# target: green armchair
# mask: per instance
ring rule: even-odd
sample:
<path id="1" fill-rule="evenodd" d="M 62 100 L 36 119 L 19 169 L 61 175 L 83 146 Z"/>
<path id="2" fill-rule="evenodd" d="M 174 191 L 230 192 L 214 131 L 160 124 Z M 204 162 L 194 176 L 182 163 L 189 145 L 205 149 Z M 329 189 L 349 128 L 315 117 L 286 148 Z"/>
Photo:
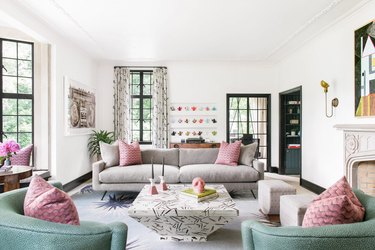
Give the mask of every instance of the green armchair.
<path id="1" fill-rule="evenodd" d="M 57 250 L 63 250 L 70 249 L 79 250 L 88 249 L 92 250 L 115 249 L 119 249 L 124 250 L 126 246 L 127 234 L 127 226 L 123 223 L 116 223 L 106 224 L 95 222 L 81 221 L 81 226 L 76 226 L 50 222 L 29 217 L 24 215 L 23 207 L 24 199 L 26 194 L 27 188 L 20 189 L 0 194 L 0 249 L 14 250 L 19 249 L 38 250 L 42 249 Z M 61 183 L 57 182 L 51 184 L 58 188 L 62 189 Z"/>
<path id="2" fill-rule="evenodd" d="M 266 226 L 258 222 L 250 220 L 243 222 L 241 230 L 242 234 L 243 246 L 245 250 L 272 250 L 284 249 L 309 250 L 329 249 L 333 250 L 374 249 L 375 245 L 375 197 L 369 196 L 358 190 L 353 190 L 366 210 L 364 221 L 358 223 L 339 225 L 326 226 L 310 228 L 294 227 L 272 227 Z"/>

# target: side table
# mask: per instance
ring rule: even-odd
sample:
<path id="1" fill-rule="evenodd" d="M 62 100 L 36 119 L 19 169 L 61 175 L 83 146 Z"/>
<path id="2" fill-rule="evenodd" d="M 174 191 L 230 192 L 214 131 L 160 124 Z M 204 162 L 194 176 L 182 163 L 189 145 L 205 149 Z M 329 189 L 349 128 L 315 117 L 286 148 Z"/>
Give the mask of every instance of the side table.
<path id="1" fill-rule="evenodd" d="M 12 166 L 12 167 L 9 171 L 5 172 L 0 172 L 0 183 L 4 183 L 4 192 L 5 192 L 20 188 L 20 180 L 32 176 L 32 168 L 28 166 Z"/>

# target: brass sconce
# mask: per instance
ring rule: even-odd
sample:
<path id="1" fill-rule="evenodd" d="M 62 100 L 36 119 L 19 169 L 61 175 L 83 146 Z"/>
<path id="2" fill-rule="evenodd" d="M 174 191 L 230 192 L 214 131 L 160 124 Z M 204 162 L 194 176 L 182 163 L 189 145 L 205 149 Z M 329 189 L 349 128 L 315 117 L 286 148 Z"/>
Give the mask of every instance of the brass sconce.
<path id="1" fill-rule="evenodd" d="M 327 95 L 329 84 L 323 80 L 322 79 L 321 83 L 320 83 L 324 90 L 325 96 L 325 107 L 326 117 L 330 118 L 331 117 L 333 116 L 333 108 L 336 108 L 338 106 L 339 102 L 338 98 L 336 98 L 332 99 L 331 104 L 331 113 L 332 114 L 328 115 L 327 108 Z"/>

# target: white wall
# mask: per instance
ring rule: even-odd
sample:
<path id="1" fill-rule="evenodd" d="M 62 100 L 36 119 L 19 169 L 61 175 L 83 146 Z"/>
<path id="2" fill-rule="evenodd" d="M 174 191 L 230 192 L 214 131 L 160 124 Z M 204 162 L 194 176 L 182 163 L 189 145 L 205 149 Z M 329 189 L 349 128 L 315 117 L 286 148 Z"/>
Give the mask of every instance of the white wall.
<path id="1" fill-rule="evenodd" d="M 332 26 L 287 57 L 277 65 L 279 84 L 279 91 L 283 91 L 302 84 L 303 101 L 302 106 L 302 178 L 326 188 L 332 184 L 344 174 L 343 151 L 343 136 L 342 131 L 338 131 L 332 127 L 336 124 L 364 123 L 375 123 L 375 118 L 364 118 L 360 119 L 354 117 L 354 31 L 374 19 L 375 3 L 373 0 Z M 321 79 L 327 81 L 331 86 L 328 93 L 329 102 L 333 97 L 338 97 L 340 102 L 333 118 L 326 118 L 324 108 L 324 94 L 320 83 Z"/>
<path id="2" fill-rule="evenodd" d="M 268 65 L 244 62 L 200 62 L 182 62 L 148 63 L 148 66 L 167 66 L 168 70 L 169 90 L 169 103 L 216 103 L 218 108 L 218 141 L 226 140 L 226 93 L 267 93 L 272 94 L 271 104 L 273 105 L 278 102 L 277 88 L 274 68 Z M 100 95 L 98 98 L 98 105 L 100 108 L 98 112 L 100 118 L 99 125 L 100 128 L 113 131 L 113 66 L 118 65 L 130 66 L 130 63 L 122 62 L 107 62 L 101 64 L 98 71 L 98 91 Z M 278 124 L 276 112 L 272 112 L 272 121 L 273 125 L 272 130 L 272 166 L 278 166 L 278 152 L 276 131 L 274 131 Z M 137 63 L 135 65 L 139 66 L 141 64 Z M 271 110 L 278 110 L 273 108 Z"/>
<path id="3" fill-rule="evenodd" d="M 51 44 L 51 67 L 49 87 L 49 91 L 51 96 L 49 109 L 44 108 L 42 112 L 51 112 L 49 130 L 41 133 L 49 133 L 50 145 L 50 164 L 44 162 L 51 171 L 53 178 L 59 180 L 64 184 L 73 180 L 91 171 L 91 164 L 88 156 L 87 145 L 88 135 L 68 137 L 64 135 L 64 121 L 63 90 L 63 77 L 66 76 L 77 81 L 91 86 L 96 88 L 96 82 L 97 62 L 85 52 L 64 38 L 59 35 L 48 26 L 22 7 L 13 1 L 8 1 L 4 0 L 2 4 L 0 12 L 2 19 L 8 19 L 10 26 L 18 29 L 41 42 Z M 48 117 L 47 113 L 43 114 Z"/>

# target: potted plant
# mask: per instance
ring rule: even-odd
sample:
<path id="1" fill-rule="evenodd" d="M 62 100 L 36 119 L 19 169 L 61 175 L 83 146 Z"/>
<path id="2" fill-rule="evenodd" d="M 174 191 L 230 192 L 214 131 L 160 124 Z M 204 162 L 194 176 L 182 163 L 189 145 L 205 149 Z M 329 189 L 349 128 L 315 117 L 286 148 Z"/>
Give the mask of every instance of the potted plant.
<path id="1" fill-rule="evenodd" d="M 100 131 L 93 130 L 93 132 L 90 136 L 88 142 L 88 148 L 90 155 L 90 157 L 97 156 L 97 161 L 100 157 L 100 153 L 101 155 L 100 149 L 99 142 L 102 142 L 110 144 L 114 141 L 114 134 L 113 132 L 109 132 L 105 130 L 98 130 Z"/>

